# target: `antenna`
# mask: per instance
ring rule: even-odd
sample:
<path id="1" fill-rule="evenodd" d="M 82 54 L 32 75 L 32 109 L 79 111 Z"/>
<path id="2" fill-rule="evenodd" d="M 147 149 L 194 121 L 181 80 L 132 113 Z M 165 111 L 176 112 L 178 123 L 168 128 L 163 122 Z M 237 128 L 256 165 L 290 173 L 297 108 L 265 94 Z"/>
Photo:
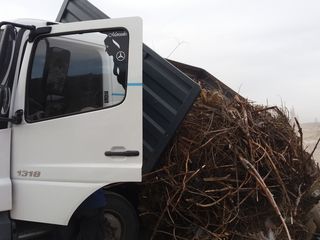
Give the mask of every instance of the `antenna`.
<path id="1" fill-rule="evenodd" d="M 177 45 L 171 52 L 167 57 L 168 59 L 178 48 L 178 47 L 184 43 L 188 43 L 184 41 L 178 41 L 178 44 Z"/>

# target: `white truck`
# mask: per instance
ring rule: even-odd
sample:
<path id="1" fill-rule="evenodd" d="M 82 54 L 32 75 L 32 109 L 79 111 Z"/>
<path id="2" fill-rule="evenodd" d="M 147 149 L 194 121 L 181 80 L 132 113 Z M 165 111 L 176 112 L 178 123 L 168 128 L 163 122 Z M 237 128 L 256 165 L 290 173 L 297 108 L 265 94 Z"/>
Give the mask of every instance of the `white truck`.
<path id="1" fill-rule="evenodd" d="M 85 21 L 70 23 L 58 23 L 58 21 L 67 22 L 76 18 L 103 18 L 107 17 L 87 1 L 65 0 L 57 22 L 52 22 L 33 20 L 21 20 L 0 23 L 0 204 L 0 240 L 19 239 L 46 239 L 46 235 L 60 225 L 67 225 L 70 219 L 77 209 L 90 195 L 107 186 L 105 215 L 115 232 L 115 240 L 137 239 L 139 222 L 135 208 L 137 200 L 136 185 L 129 182 L 141 182 L 142 172 L 149 172 L 159 162 L 160 156 L 199 93 L 199 86 L 173 66 L 142 44 L 142 22 L 140 18 L 129 18 Z"/>

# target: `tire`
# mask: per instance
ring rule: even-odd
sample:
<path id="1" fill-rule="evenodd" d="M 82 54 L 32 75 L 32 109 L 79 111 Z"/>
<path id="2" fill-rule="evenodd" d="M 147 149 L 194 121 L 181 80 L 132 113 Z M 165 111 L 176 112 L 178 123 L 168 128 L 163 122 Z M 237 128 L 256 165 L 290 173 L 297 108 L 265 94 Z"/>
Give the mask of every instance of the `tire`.
<path id="1" fill-rule="evenodd" d="M 105 219 L 107 220 L 106 227 L 107 234 L 106 240 L 138 240 L 139 230 L 139 220 L 135 209 L 127 199 L 120 195 L 115 193 L 105 191 L 106 201 L 106 206 L 104 211 Z"/>

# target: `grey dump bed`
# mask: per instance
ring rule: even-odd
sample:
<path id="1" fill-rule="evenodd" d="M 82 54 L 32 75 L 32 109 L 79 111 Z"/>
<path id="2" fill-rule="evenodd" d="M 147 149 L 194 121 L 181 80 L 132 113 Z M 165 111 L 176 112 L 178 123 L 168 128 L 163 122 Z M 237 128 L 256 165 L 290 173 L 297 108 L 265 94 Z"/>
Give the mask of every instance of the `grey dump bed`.
<path id="1" fill-rule="evenodd" d="M 187 76 L 144 44 L 143 49 L 143 127 L 143 137 L 144 161 L 143 172 L 150 172 L 159 162 L 160 156 L 174 135 L 177 129 L 200 92 L 200 87 Z M 71 22 L 110 18 L 86 0 L 65 0 L 57 18 L 57 22 Z"/>

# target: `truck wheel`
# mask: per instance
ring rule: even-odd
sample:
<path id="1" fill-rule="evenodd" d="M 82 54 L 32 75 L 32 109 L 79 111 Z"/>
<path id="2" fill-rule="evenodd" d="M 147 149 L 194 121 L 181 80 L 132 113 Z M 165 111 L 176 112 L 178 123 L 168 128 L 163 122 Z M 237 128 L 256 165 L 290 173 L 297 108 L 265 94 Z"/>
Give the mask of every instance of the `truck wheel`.
<path id="1" fill-rule="evenodd" d="M 139 220 L 135 208 L 131 205 L 129 201 L 122 196 L 118 194 L 111 192 L 105 192 L 106 200 L 106 205 L 105 209 L 104 214 L 106 221 L 106 240 L 137 240 L 139 233 Z"/>

